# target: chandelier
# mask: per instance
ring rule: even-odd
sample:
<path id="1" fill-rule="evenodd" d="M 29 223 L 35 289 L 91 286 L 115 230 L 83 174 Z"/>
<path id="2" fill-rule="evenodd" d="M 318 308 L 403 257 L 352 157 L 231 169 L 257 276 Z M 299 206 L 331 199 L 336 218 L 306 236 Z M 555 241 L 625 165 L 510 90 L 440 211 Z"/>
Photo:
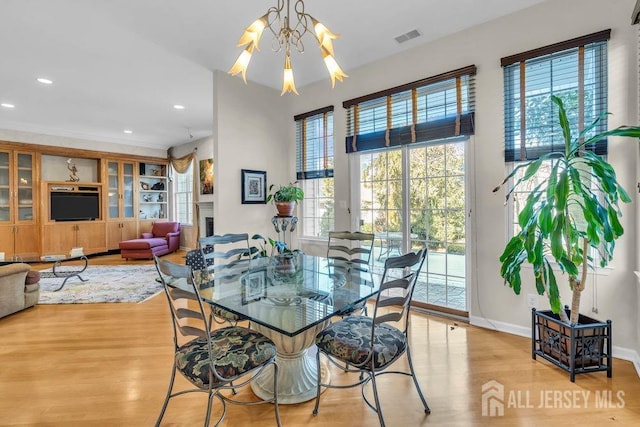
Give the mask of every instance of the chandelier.
<path id="1" fill-rule="evenodd" d="M 245 48 L 229 71 L 234 76 L 240 73 L 246 84 L 246 71 L 254 50 L 259 50 L 259 42 L 265 28 L 269 29 L 274 36 L 271 45 L 273 52 L 285 51 L 285 58 L 283 78 L 282 95 L 288 92 L 298 93 L 295 86 L 293 72 L 290 59 L 290 52 L 293 46 L 299 53 L 304 53 L 304 45 L 302 39 L 307 32 L 314 33 L 319 45 L 320 51 L 330 75 L 332 87 L 335 87 L 335 80 L 343 81 L 343 77 L 348 77 L 336 62 L 334 55 L 332 41 L 339 37 L 306 12 L 303 0 L 295 0 L 293 11 L 295 21 L 291 20 L 290 0 L 286 0 L 286 10 L 285 6 L 285 0 L 278 0 L 277 6 L 269 8 L 266 14 L 259 18 L 246 28 L 244 33 L 236 46 Z"/>

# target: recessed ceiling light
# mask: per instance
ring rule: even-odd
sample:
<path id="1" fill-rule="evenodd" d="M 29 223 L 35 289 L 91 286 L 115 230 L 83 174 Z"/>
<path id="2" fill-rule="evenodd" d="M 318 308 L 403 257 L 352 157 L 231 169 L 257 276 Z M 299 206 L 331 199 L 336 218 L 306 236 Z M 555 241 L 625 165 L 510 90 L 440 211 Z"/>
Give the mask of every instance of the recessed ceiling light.
<path id="1" fill-rule="evenodd" d="M 15 105 L 7 103 L 1 103 L 0 106 L 5 107 L 3 108 L 8 108 L 10 109 L 15 108 Z"/>
<path id="2" fill-rule="evenodd" d="M 53 81 L 49 79 L 45 78 L 37 78 L 37 81 L 43 84 L 49 85 L 53 84 Z"/>
<path id="3" fill-rule="evenodd" d="M 132 130 L 126 129 L 123 131 L 125 134 L 132 134 L 133 132 Z"/>
<path id="4" fill-rule="evenodd" d="M 186 108 L 182 105 L 177 104 L 173 106 L 174 109 L 181 110 L 185 109 Z"/>

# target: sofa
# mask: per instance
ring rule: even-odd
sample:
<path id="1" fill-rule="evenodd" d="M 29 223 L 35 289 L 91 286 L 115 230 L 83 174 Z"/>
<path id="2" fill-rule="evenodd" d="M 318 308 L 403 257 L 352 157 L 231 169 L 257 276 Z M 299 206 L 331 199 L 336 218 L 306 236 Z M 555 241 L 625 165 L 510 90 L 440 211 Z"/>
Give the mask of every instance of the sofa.
<path id="1" fill-rule="evenodd" d="M 153 259 L 154 256 L 159 256 L 176 251 L 180 246 L 180 226 L 179 222 L 154 222 L 151 232 L 141 233 L 140 238 L 120 242 L 119 247 L 122 259 Z"/>
<path id="2" fill-rule="evenodd" d="M 0 318 L 8 315 L 33 306 L 38 302 L 39 296 L 39 285 L 40 275 L 38 271 L 32 270 L 28 264 L 22 263 L 10 263 L 12 264 L 0 265 Z"/>

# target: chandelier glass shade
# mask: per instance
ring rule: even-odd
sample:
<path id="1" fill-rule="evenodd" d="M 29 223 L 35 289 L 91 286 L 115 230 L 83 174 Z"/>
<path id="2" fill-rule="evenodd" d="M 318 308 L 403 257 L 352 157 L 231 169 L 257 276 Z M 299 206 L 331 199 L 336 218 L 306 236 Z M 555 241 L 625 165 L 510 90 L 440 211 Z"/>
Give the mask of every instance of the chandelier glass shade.
<path id="1" fill-rule="evenodd" d="M 274 36 L 270 46 L 274 52 L 285 51 L 285 59 L 283 77 L 282 95 L 288 92 L 298 93 L 296 89 L 291 65 L 290 54 L 292 48 L 300 53 L 304 52 L 303 36 L 307 33 L 314 34 L 319 46 L 320 51 L 331 78 L 332 87 L 335 87 L 335 80 L 343 81 L 347 76 L 340 67 L 334 57 L 333 42 L 338 36 L 330 31 L 327 27 L 305 12 L 304 0 L 294 0 L 294 6 L 293 11 L 290 7 L 291 0 L 278 0 L 277 6 L 269 8 L 266 14 L 259 18 L 246 28 L 236 46 L 244 48 L 237 60 L 228 72 L 233 75 L 241 74 L 246 84 L 246 72 L 254 50 L 259 50 L 259 43 L 265 29 L 269 29 Z"/>

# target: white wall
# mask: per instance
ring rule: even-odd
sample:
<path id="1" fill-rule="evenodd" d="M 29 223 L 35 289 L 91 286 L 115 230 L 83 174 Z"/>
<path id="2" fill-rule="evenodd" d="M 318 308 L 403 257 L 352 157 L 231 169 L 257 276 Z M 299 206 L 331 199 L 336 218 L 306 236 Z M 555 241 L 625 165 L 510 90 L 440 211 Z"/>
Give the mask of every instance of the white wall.
<path id="1" fill-rule="evenodd" d="M 230 76 L 217 70 L 214 74 L 214 169 L 216 176 L 214 193 L 215 229 L 216 234 L 248 232 L 250 236 L 255 233 L 275 237 L 275 232 L 270 221 L 276 210 L 271 204 L 241 204 L 241 169 L 267 171 L 267 186 L 273 183 L 277 185 L 295 180 L 294 167 L 294 158 L 288 143 L 293 140 L 295 131 L 292 116 L 286 114 L 286 98 L 280 97 L 279 92 L 263 86 L 250 83 L 246 86 L 240 78 Z"/>
<path id="2" fill-rule="evenodd" d="M 123 140 L 123 144 L 118 144 L 91 140 L 72 138 L 60 136 L 10 130 L 4 129 L 0 129 L 0 141 L 8 141 L 68 148 L 130 154 L 134 155 L 154 157 L 166 157 L 166 151 L 129 145 Z"/>
<path id="3" fill-rule="evenodd" d="M 499 276 L 499 256 L 506 242 L 506 211 L 503 205 L 503 195 L 490 192 L 503 179 L 505 171 L 503 156 L 503 76 L 499 61 L 502 57 L 610 28 L 612 35 L 609 45 L 609 111 L 615 114 L 608 120 L 611 127 L 623 124 L 637 124 L 637 91 L 636 28 L 629 24 L 635 0 L 554 0 L 416 48 L 355 70 L 346 70 L 350 77 L 330 91 L 328 80 L 301 88 L 299 97 L 293 97 L 291 115 L 334 104 L 335 168 L 336 203 L 349 200 L 348 156 L 344 154 L 345 116 L 342 101 L 472 64 L 477 65 L 476 92 L 476 134 L 472 142 L 473 146 L 470 203 L 472 219 L 477 225 L 469 237 L 473 264 L 468 273 L 470 280 L 468 292 L 470 316 L 473 322 L 527 335 L 530 328 L 530 314 L 525 297 L 514 295 Z M 636 228 L 637 206 L 631 204 L 623 207 L 623 223 L 626 233 L 618 242 L 615 258 L 607 275 L 597 277 L 599 313 L 593 317 L 613 320 L 614 344 L 637 352 L 639 347 L 636 329 L 639 324 L 637 287 L 633 272 L 636 262 Z M 627 190 L 635 189 L 637 153 L 634 140 L 611 140 L 609 159 L 618 172 L 620 181 Z M 347 210 L 336 208 L 336 228 L 348 227 L 350 220 Z M 591 293 L 588 289 L 583 298 L 582 311 L 589 315 L 592 304 Z M 532 281 L 528 280 L 523 289 L 522 294 L 535 292 Z M 539 297 L 541 308 L 547 308 L 546 298 Z M 336 43 L 336 57 L 340 58 L 339 43 Z M 569 303 L 568 293 L 563 302 Z"/>

